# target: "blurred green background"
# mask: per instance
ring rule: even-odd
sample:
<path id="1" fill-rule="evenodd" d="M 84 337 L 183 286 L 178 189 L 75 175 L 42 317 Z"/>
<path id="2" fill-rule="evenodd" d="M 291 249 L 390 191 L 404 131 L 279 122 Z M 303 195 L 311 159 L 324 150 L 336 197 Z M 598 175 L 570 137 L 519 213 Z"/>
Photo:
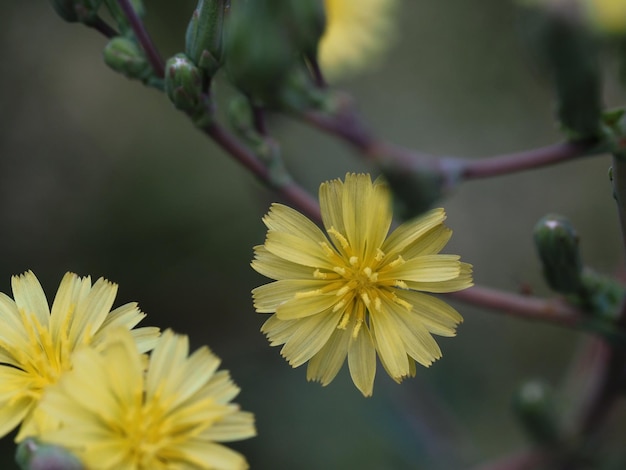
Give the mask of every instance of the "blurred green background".
<path id="1" fill-rule="evenodd" d="M 257 415 L 258 438 L 232 445 L 246 454 L 253 468 L 282 469 L 462 469 L 528 446 L 510 410 L 511 396 L 525 379 L 539 377 L 558 388 L 582 336 L 573 332 L 525 322 L 456 303 L 465 320 L 456 339 L 439 339 L 445 357 L 429 369 L 419 369 L 417 377 L 397 386 L 379 369 L 373 398 L 364 399 L 351 383 L 346 370 L 327 388 L 305 381 L 305 368 L 292 370 L 258 330 L 266 317 L 254 313 L 249 290 L 267 281 L 249 268 L 253 246 L 264 241 L 263 213 L 276 198 L 190 124 L 161 94 L 109 71 L 100 58 L 105 39 L 85 27 L 63 23 L 46 1 L 4 1 L 0 18 L 0 228 L 0 291 L 10 293 L 10 276 L 32 268 L 52 299 L 62 275 L 69 270 L 95 278 L 104 276 L 120 285 L 117 305 L 136 300 L 149 316 L 145 322 L 189 334 L 194 345 L 209 344 L 243 390 L 236 401 Z M 354 95 L 367 122 L 389 141 L 439 155 L 481 157 L 549 144 L 561 140 L 552 118 L 553 105 L 549 85 L 533 66 L 516 35 L 515 9 L 509 1 L 485 0 L 481 2 L 408 0 L 399 2 L 397 41 L 380 67 L 337 84 Z M 580 232 L 584 259 L 604 273 L 621 272 L 623 254 L 607 174 L 608 156 L 537 171 L 467 183 L 443 202 L 455 233 L 447 249 L 475 265 L 475 282 L 517 292 L 524 284 L 540 295 L 547 294 L 532 244 L 532 227 L 540 217 L 551 211 L 568 216 Z M 288 166 L 306 188 L 315 193 L 321 181 L 367 168 L 345 145 L 287 118 L 272 118 L 271 131 L 281 141 Z M 165 57 L 182 50 L 185 29 L 195 1 L 146 1 L 148 26 Z M 606 102 L 613 105 L 625 100 L 613 78 L 613 64 L 607 64 Z M 13 442 L 4 439 L 0 468 L 12 469 Z M 216 94 L 228 92 L 226 83 L 217 81 Z"/>

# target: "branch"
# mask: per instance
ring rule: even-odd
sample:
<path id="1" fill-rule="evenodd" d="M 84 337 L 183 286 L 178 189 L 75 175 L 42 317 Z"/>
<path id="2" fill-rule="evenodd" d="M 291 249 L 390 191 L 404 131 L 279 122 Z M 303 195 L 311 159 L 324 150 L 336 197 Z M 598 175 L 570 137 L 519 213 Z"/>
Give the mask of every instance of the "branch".
<path id="1" fill-rule="evenodd" d="M 313 220 L 321 224 L 321 216 L 319 204 L 313 197 L 295 182 L 290 179 L 287 183 L 279 185 L 273 185 L 271 182 L 269 169 L 264 165 L 252 151 L 240 143 L 236 138 L 220 125 L 215 122 L 201 129 L 211 138 L 224 150 L 249 171 L 252 173 L 267 186 L 272 187 L 279 194 Z"/>
<path id="2" fill-rule="evenodd" d="M 142 47 L 148 60 L 151 64 L 156 75 L 160 78 L 164 78 L 164 62 L 162 58 L 144 25 L 142 20 L 137 14 L 129 0 L 118 0 L 118 4 L 123 11 L 139 43 Z"/>
<path id="3" fill-rule="evenodd" d="M 88 23 L 83 23 L 88 27 L 93 29 L 97 31 L 107 38 L 111 39 L 119 35 L 118 31 L 117 31 L 104 20 L 97 15 L 94 20 Z"/>
<path id="4" fill-rule="evenodd" d="M 381 163 L 383 159 L 389 159 L 400 168 L 413 168 L 426 165 L 432 168 L 439 168 L 439 172 L 447 179 L 449 169 L 460 170 L 460 177 L 466 180 L 499 176 L 561 163 L 585 156 L 602 153 L 597 141 L 565 142 L 531 150 L 476 160 L 447 157 L 439 157 L 392 145 L 379 139 L 364 125 L 347 97 L 338 97 L 337 102 L 338 111 L 333 115 L 315 111 L 306 111 L 298 116 L 315 127 L 338 137 L 355 147 L 359 152 L 374 163 Z"/>
<path id="5" fill-rule="evenodd" d="M 472 470 L 526 470 L 538 468 L 543 464 L 545 464 L 550 461 L 550 457 L 544 452 L 537 450 L 528 450 L 500 458 L 494 461 L 479 465 L 473 468 Z"/>
<path id="6" fill-rule="evenodd" d="M 583 320 L 583 313 L 563 301 L 555 299 L 543 299 L 505 292 L 485 287 L 475 286 L 462 291 L 446 294 L 457 300 L 470 304 L 501 312 L 521 319 L 546 322 L 573 328 L 579 326 Z"/>

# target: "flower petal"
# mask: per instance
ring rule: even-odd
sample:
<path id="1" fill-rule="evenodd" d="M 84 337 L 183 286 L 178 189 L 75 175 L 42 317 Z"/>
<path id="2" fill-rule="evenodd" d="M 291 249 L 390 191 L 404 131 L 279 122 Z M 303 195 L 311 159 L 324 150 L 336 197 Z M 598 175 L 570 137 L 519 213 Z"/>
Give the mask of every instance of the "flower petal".
<path id="1" fill-rule="evenodd" d="M 461 272 L 461 263 L 458 255 L 444 255 L 438 254 L 417 257 L 392 267 L 379 273 L 379 281 L 398 280 L 420 282 L 440 282 L 458 278 Z"/>
<path id="2" fill-rule="evenodd" d="M 471 264 L 460 262 L 460 274 L 455 278 L 443 281 L 406 281 L 406 284 L 409 289 L 434 293 L 446 293 L 459 291 L 470 287 L 473 285 L 472 272 L 472 266 Z"/>
<path id="3" fill-rule="evenodd" d="M 415 219 L 402 224 L 391 233 L 382 246 L 382 251 L 390 257 L 401 253 L 407 247 L 423 236 L 438 225 L 442 224 L 446 217 L 444 209 L 439 208 L 430 210 L 430 211 Z"/>
<path id="4" fill-rule="evenodd" d="M 406 376 L 409 371 L 409 364 L 406 351 L 401 337 L 398 330 L 403 326 L 399 325 L 396 319 L 385 310 L 390 306 L 385 302 L 380 310 L 371 313 L 370 318 L 370 326 L 373 332 L 376 348 L 380 356 L 381 361 L 392 378 L 397 379 Z"/>
<path id="5" fill-rule="evenodd" d="M 397 296 L 413 305 L 413 309 L 411 315 L 416 315 L 426 328 L 432 333 L 442 336 L 455 336 L 457 325 L 463 321 L 462 317 L 455 309 L 445 302 L 435 297 L 417 292 L 411 291 L 398 291 Z"/>
<path id="6" fill-rule="evenodd" d="M 29 316 L 34 315 L 39 323 L 46 326 L 49 324 L 50 311 L 46 297 L 42 287 L 38 280 L 31 270 L 21 275 L 12 277 L 11 281 L 14 297 L 18 310 L 22 310 Z"/>
<path id="7" fill-rule="evenodd" d="M 252 268 L 261 274 L 269 278 L 277 280 L 294 279 L 313 279 L 313 274 L 314 270 L 310 267 L 288 261 L 269 252 L 262 244 L 254 247 L 255 257 L 251 264 Z"/>
<path id="8" fill-rule="evenodd" d="M 307 239 L 290 234 L 281 232 L 268 232 L 265 246 L 268 251 L 279 257 L 291 262 L 305 266 L 330 270 L 334 268 L 327 255 L 319 244 L 317 244 Z"/>
<path id="9" fill-rule="evenodd" d="M 336 376 L 344 362 L 348 351 L 348 347 L 351 335 L 351 330 L 345 329 L 335 329 L 326 343 L 321 350 L 310 359 L 307 369 L 307 380 L 312 381 L 319 381 L 324 386 L 328 385 Z"/>
<path id="10" fill-rule="evenodd" d="M 376 351 L 369 329 L 364 324 L 358 332 L 356 338 L 352 337 L 350 342 L 348 358 L 349 369 L 353 382 L 363 395 L 367 397 L 372 395 L 376 368 Z"/>
<path id="11" fill-rule="evenodd" d="M 306 217 L 290 207 L 281 204 L 275 203 L 270 206 L 268 214 L 262 220 L 270 231 L 284 232 L 299 237 L 304 237 L 315 243 L 325 242 L 328 241 L 326 237 L 319 227 Z"/>
<path id="12" fill-rule="evenodd" d="M 340 311 L 321 315 L 316 315 L 299 320 L 298 328 L 285 344 L 281 350 L 281 355 L 286 358 L 292 367 L 298 367 L 307 361 L 317 353 L 324 345 L 328 340 L 333 331 L 337 328 L 342 312 Z"/>
<path id="13" fill-rule="evenodd" d="M 329 285 L 328 281 L 306 280 L 281 280 L 257 287 L 252 292 L 255 310 L 259 313 L 274 313 L 281 304 L 294 298 L 298 293 L 309 292 L 315 292 Z"/>
<path id="14" fill-rule="evenodd" d="M 410 245 L 405 248 L 402 253 L 403 258 L 408 259 L 420 256 L 437 254 L 445 247 L 452 235 L 452 230 L 444 225 L 437 225 L 422 236 L 417 239 Z"/>

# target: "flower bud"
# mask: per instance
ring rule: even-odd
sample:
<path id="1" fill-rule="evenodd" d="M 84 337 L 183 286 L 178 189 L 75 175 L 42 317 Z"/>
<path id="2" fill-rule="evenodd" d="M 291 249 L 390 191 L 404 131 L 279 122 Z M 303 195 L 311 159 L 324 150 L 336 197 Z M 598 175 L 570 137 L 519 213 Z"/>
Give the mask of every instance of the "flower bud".
<path id="1" fill-rule="evenodd" d="M 531 2 L 527 0 L 528 7 L 523 11 L 524 29 L 533 52 L 554 83 L 557 99 L 557 115 L 563 130 L 571 140 L 580 140 L 590 138 L 597 138 L 601 136 L 602 105 L 601 100 L 601 78 L 599 62 L 599 44 L 593 32 L 588 28 L 579 2 L 575 0 L 547 0 Z"/>
<path id="2" fill-rule="evenodd" d="M 99 2 L 95 0 L 51 0 L 51 4 L 59 16 L 68 22 L 87 22 L 97 15 L 97 11 L 99 7 Z"/>
<path id="3" fill-rule="evenodd" d="M 165 90 L 168 96 L 177 109 L 183 110 L 189 114 L 197 126 L 203 127 L 209 123 L 212 118 L 212 111 L 208 96 L 203 93 L 203 77 L 202 72 L 185 54 L 179 53 L 168 60 L 165 67 Z"/>
<path id="4" fill-rule="evenodd" d="M 319 42 L 324 33 L 326 24 L 326 17 L 323 0 L 290 0 L 290 15 L 291 30 L 299 50 L 309 57 L 316 57 Z"/>
<path id="5" fill-rule="evenodd" d="M 534 240 L 542 264 L 545 278 L 550 287 L 556 291 L 565 294 L 571 294 L 578 293 L 582 287 L 581 279 L 582 271 L 582 263 L 578 247 L 578 235 L 568 220 L 561 216 L 555 215 L 547 215 L 538 222 L 534 229 Z"/>
<path id="6" fill-rule="evenodd" d="M 244 93 L 258 99 L 269 101 L 278 94 L 285 80 L 298 58 L 297 51 L 287 29 L 282 20 L 284 11 L 280 9 L 276 11 L 273 4 L 270 0 L 256 0 L 252 2 L 243 3 L 237 2 L 237 8 L 233 8 L 226 39 L 226 65 L 229 76 L 235 85 L 241 89 Z"/>
<path id="7" fill-rule="evenodd" d="M 16 461 L 22 470 L 82 470 L 85 468 L 78 459 L 67 450 L 59 446 L 42 443 L 37 440 L 32 438 L 28 438 L 19 444 L 16 451 Z"/>
<path id="8" fill-rule="evenodd" d="M 134 40 L 124 37 L 114 37 L 106 46 L 103 53 L 105 62 L 109 67 L 131 79 L 137 79 L 146 82 L 153 75 L 153 70 L 143 51 Z"/>
<path id="9" fill-rule="evenodd" d="M 185 54 L 199 67 L 211 77 L 215 74 L 221 65 L 222 61 L 223 43 L 223 35 L 225 15 L 230 5 L 230 0 L 199 0 L 196 8 L 189 23 L 186 34 Z"/>
<path id="10" fill-rule="evenodd" d="M 525 430 L 531 439 L 538 444 L 547 447 L 552 447 L 560 441 L 560 434 L 552 391 L 545 383 L 536 380 L 527 382 L 521 386 L 513 400 L 513 409 Z"/>

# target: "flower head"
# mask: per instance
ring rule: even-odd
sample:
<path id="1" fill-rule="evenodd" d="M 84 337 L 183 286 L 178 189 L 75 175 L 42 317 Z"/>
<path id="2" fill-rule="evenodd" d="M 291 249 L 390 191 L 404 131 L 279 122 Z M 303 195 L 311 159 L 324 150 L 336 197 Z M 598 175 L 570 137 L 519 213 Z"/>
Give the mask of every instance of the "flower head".
<path id="1" fill-rule="evenodd" d="M 395 0 L 325 0 L 326 18 L 326 29 L 319 46 L 319 61 L 325 73 L 330 76 L 335 76 L 364 67 L 375 62 L 374 58 L 378 56 L 387 46 L 393 33 L 393 24 L 391 18 Z"/>
<path id="2" fill-rule="evenodd" d="M 101 278 L 92 286 L 90 277 L 82 278 L 68 272 L 62 280 L 51 309 L 41 286 L 34 274 L 30 272 L 12 278 L 13 299 L 0 292 L 0 436 L 4 436 L 23 421 L 16 440 L 20 441 L 33 432 L 33 414 L 45 389 L 59 380 L 61 375 L 72 368 L 74 350 L 82 346 L 100 347 L 107 333 L 113 328 L 123 327 L 130 330 L 145 317 L 134 302 L 110 311 L 117 292 L 117 286 Z M 132 335 L 142 353 L 154 346 L 159 333 L 158 328 L 139 328 L 132 330 Z"/>
<path id="3" fill-rule="evenodd" d="M 106 346 L 99 352 L 91 348 L 84 348 L 76 353 L 73 369 L 47 390 L 41 403 L 42 410 L 63 423 L 61 427 L 43 428 L 39 435 L 42 441 L 62 446 L 72 451 L 90 469 L 160 470 L 181 469 L 247 469 L 246 459 L 238 453 L 218 443 L 248 438 L 255 435 L 253 415 L 239 410 L 238 405 L 229 403 L 239 392 L 226 371 L 216 371 L 221 361 L 205 346 L 189 355 L 188 337 L 174 334 L 171 330 L 165 331 L 152 352 L 147 367 L 128 332 L 119 329 L 108 337 Z"/>
<path id="4" fill-rule="evenodd" d="M 441 293 L 462 290 L 472 285 L 471 266 L 460 261 L 458 256 L 438 254 L 451 237 L 451 230 L 443 225 L 445 214 L 443 209 L 435 209 L 415 220 L 403 224 L 387 236 L 392 218 L 390 193 L 386 185 L 379 180 L 372 183 L 369 175 L 347 174 L 345 181 L 335 180 L 324 183 L 319 187 L 322 218 L 328 237 L 306 217 L 283 205 L 274 204 L 263 220 L 268 229 L 265 245 L 255 247 L 255 258 L 251 266 L 258 272 L 277 281 L 253 289 L 254 304 L 258 313 L 274 313 L 261 328 L 273 345 L 284 345 L 280 352 L 294 368 L 308 362 L 307 378 L 326 385 L 333 380 L 347 357 L 351 376 L 358 389 L 366 396 L 372 395 L 377 353 L 386 371 L 396 382 L 415 374 L 415 362 L 428 366 L 442 354 L 430 333 L 452 337 L 462 317 L 444 301 L 421 292 Z"/>

